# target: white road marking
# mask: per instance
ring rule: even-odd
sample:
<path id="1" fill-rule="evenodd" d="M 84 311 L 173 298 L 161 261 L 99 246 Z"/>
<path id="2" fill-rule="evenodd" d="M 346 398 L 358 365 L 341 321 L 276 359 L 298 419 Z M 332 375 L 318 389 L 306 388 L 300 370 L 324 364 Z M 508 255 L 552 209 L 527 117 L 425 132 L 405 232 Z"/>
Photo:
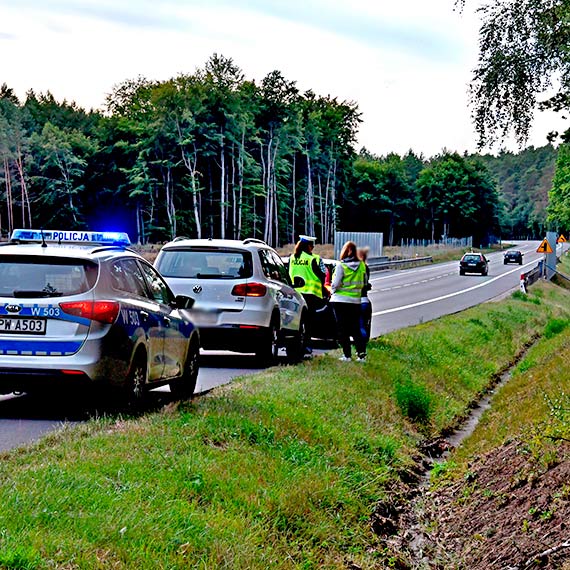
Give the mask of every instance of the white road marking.
<path id="1" fill-rule="evenodd" d="M 510 274 L 521 270 L 530 265 L 535 265 L 538 261 L 533 261 L 524 265 L 495 277 L 477 285 L 439 297 L 428 299 L 415 303 L 375 312 L 371 315 L 374 316 L 382 315 L 409 309 L 436 302 L 469 292 L 490 284 Z"/>

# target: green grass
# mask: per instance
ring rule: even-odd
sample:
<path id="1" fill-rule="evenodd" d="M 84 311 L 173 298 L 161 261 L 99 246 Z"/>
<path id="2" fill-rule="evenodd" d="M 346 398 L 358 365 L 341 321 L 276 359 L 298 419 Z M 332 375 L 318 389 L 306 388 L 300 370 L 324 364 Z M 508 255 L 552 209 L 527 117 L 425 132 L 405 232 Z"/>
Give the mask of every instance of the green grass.
<path id="1" fill-rule="evenodd" d="M 0 569 L 127 569 L 225 568 L 232 569 L 346 568 L 350 562 L 362 567 L 384 567 L 383 550 L 370 530 L 370 514 L 414 461 L 417 443 L 455 424 L 472 402 L 536 335 L 544 335 L 549 323 L 570 318 L 567 310 L 570 293 L 548 284 L 540 284 L 541 300 L 539 306 L 514 297 L 394 333 L 370 343 L 367 364 L 340 363 L 335 352 L 294 367 L 275 368 L 213 391 L 207 396 L 137 418 L 105 418 L 56 433 L 27 448 L 1 455 L 0 473 Z M 570 330 L 563 328 L 549 340 L 561 348 Z M 533 353 L 529 363 L 541 362 L 541 353 Z M 537 369 L 530 363 L 527 373 Z"/>

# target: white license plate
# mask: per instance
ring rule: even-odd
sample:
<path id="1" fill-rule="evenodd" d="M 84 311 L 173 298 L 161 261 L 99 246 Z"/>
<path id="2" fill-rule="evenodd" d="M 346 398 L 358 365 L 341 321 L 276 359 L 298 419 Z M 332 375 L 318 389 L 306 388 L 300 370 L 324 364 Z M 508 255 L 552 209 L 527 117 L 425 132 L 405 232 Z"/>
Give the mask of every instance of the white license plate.
<path id="1" fill-rule="evenodd" d="M 0 317 L 0 333 L 17 334 L 29 334 L 44 335 L 46 332 L 46 325 L 47 321 L 45 319 L 18 317 Z"/>

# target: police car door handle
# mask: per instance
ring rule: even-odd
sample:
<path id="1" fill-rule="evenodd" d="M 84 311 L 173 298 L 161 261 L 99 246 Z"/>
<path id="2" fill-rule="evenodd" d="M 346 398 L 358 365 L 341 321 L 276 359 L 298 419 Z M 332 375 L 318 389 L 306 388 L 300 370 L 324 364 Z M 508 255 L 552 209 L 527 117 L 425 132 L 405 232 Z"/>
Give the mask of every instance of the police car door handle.
<path id="1" fill-rule="evenodd" d="M 140 314 L 143 320 L 147 320 L 149 316 L 149 313 L 141 309 Z"/>
<path id="2" fill-rule="evenodd" d="M 165 326 L 169 327 L 171 322 L 171 318 L 167 316 L 165 316 L 164 319 Z"/>

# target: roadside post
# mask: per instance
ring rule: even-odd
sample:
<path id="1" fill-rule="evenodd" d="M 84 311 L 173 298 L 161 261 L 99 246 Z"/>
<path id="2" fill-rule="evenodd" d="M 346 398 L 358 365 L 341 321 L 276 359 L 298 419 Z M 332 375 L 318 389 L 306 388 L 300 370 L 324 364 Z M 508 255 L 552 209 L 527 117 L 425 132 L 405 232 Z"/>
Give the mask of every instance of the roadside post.
<path id="1" fill-rule="evenodd" d="M 521 273 L 520 278 L 520 289 L 522 293 L 527 294 L 526 283 L 526 278 L 525 273 Z"/>

